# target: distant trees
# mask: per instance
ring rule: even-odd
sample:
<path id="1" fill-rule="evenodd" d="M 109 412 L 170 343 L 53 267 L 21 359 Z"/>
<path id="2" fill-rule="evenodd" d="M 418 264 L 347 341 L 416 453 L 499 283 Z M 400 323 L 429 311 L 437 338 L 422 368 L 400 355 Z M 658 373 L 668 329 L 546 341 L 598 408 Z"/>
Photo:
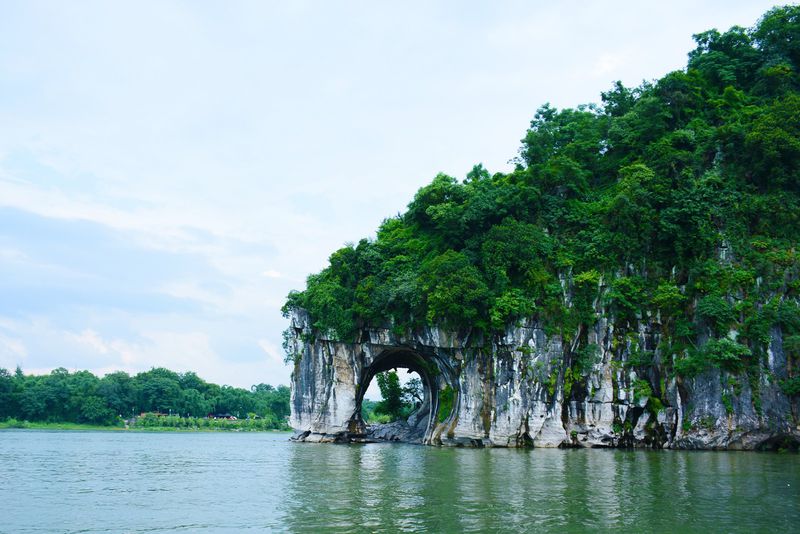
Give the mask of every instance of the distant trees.
<path id="1" fill-rule="evenodd" d="M 12 416 L 17 413 L 17 406 L 16 383 L 13 376 L 5 369 L 0 368 L 0 419 L 4 419 Z"/>
<path id="2" fill-rule="evenodd" d="M 413 376 L 403 386 L 396 371 L 387 371 L 377 374 L 375 378 L 381 393 L 382 400 L 376 403 L 365 401 L 367 409 L 367 418 L 372 414 L 376 415 L 378 421 L 387 422 L 408 418 L 419 406 L 423 400 L 423 387 L 420 378 Z"/>
<path id="3" fill-rule="evenodd" d="M 13 418 L 31 421 L 84 423 L 106 425 L 142 412 L 157 412 L 192 417 L 204 417 L 210 413 L 229 413 L 245 419 L 250 413 L 267 420 L 272 427 L 282 427 L 289 413 L 290 390 L 287 386 L 255 385 L 249 390 L 208 383 L 192 372 L 178 373 L 162 368 L 156 368 L 131 376 L 124 372 L 114 372 L 100 378 L 87 371 L 70 372 L 60 367 L 45 375 L 26 375 L 18 368 L 14 374 L 0 367 L 0 419 Z"/>
<path id="4" fill-rule="evenodd" d="M 382 399 L 376 408 L 376 412 L 388 415 L 393 419 L 399 419 L 403 408 L 402 389 L 397 373 L 393 371 L 379 373 L 376 377 L 377 382 L 381 393 Z"/>

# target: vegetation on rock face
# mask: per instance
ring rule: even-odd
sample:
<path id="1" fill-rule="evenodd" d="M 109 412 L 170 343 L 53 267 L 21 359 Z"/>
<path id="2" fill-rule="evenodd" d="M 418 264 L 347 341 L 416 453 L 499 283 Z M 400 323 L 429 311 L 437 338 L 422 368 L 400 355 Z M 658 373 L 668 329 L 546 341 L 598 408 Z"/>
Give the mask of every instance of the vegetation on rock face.
<path id="1" fill-rule="evenodd" d="M 617 83 L 601 96 L 601 103 L 560 110 L 546 104 L 538 109 L 522 142 L 513 172 L 492 174 L 478 164 L 461 180 L 442 174 L 418 191 L 405 213 L 384 221 L 374 238 L 335 251 L 326 269 L 308 278 L 305 291 L 291 293 L 284 309 L 303 308 L 309 312 L 315 328 L 350 342 L 364 326 L 389 326 L 400 331 L 431 324 L 454 330 L 476 329 L 489 337 L 530 316 L 570 343 L 565 357 L 586 363 L 597 347 L 589 349 L 587 332 L 601 314 L 613 322 L 620 344 L 643 317 L 659 325 L 661 361 L 678 374 L 691 376 L 713 366 L 739 373 L 758 366 L 775 331 L 782 333 L 790 373 L 783 390 L 797 395 L 796 371 L 800 362 L 800 328 L 798 242 L 800 226 L 800 6 L 788 6 L 769 10 L 751 30 L 735 26 L 723 34 L 714 29 L 694 36 L 697 46 L 689 55 L 687 67 L 632 89 Z M 631 347 L 632 363 L 646 366 L 656 347 Z"/>
<path id="2" fill-rule="evenodd" d="M 192 372 L 178 373 L 159 367 L 131 376 L 124 372 L 115 372 L 100 378 L 87 371 L 69 372 L 61 367 L 46 375 L 25 375 L 18 367 L 14 375 L 0 367 L 0 421 L 8 419 L 33 422 L 72 423 L 99 425 L 112 425 L 125 418 L 145 412 L 174 414 L 174 418 L 159 418 L 159 426 L 187 426 L 190 418 L 203 418 L 210 414 L 228 413 L 244 419 L 253 414 L 259 416 L 258 428 L 285 428 L 289 409 L 289 387 L 260 384 L 248 390 L 208 383 Z"/>

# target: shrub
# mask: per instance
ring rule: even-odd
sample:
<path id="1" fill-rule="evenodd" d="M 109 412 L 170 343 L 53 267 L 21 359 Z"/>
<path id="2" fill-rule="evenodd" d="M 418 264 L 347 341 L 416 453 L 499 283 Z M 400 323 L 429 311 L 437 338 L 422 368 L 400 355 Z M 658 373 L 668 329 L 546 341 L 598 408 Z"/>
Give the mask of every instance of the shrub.
<path id="1" fill-rule="evenodd" d="M 719 335 L 723 335 L 734 321 L 735 317 L 733 309 L 726 299 L 715 295 L 704 296 L 698 303 L 697 308 L 697 314 L 707 320 L 714 331 Z"/>
<path id="2" fill-rule="evenodd" d="M 631 324 L 635 321 L 641 309 L 644 293 L 644 282 L 642 278 L 638 277 L 622 277 L 614 280 L 608 293 L 607 297 L 617 318 L 623 322 L 627 322 Z"/>
<path id="3" fill-rule="evenodd" d="M 438 396 L 439 400 L 438 421 L 441 423 L 445 421 L 450 415 L 453 409 L 454 398 L 455 396 L 454 391 L 449 384 L 444 388 L 439 390 Z"/>
<path id="4" fill-rule="evenodd" d="M 743 359 L 751 355 L 750 349 L 728 338 L 723 338 L 718 340 L 714 339 L 709 340 L 701 349 L 704 358 L 713 365 L 732 372 L 739 372 L 743 370 L 744 364 Z"/>
<path id="5" fill-rule="evenodd" d="M 727 414 L 729 415 L 733 413 L 733 406 L 731 397 L 729 393 L 725 392 L 724 392 L 721 399 L 724 406 Z"/>
<path id="6" fill-rule="evenodd" d="M 649 382 L 647 380 L 639 379 L 633 382 L 633 388 L 634 402 L 638 403 L 641 400 L 645 398 L 650 398 L 653 394 L 653 392 Z"/>
<path id="7" fill-rule="evenodd" d="M 800 376 L 795 376 L 781 381 L 780 384 L 781 390 L 788 396 L 795 396 L 800 395 Z"/>
<path id="8" fill-rule="evenodd" d="M 526 297 L 522 291 L 518 289 L 513 289 L 504 293 L 495 300 L 490 311 L 490 319 L 492 328 L 497 331 L 501 331 L 514 320 L 532 315 L 535 309 L 535 304 L 532 299 Z"/>
<path id="9" fill-rule="evenodd" d="M 575 366 L 578 372 L 582 375 L 586 375 L 591 371 L 595 364 L 597 364 L 600 358 L 600 348 L 597 344 L 591 343 L 576 350 Z"/>
<path id="10" fill-rule="evenodd" d="M 712 366 L 736 373 L 743 371 L 746 358 L 752 355 L 751 350 L 747 347 L 727 338 L 721 339 L 712 339 L 698 349 L 692 350 L 689 355 L 676 361 L 674 365 L 675 372 L 681 376 L 694 377 Z"/>
<path id="11" fill-rule="evenodd" d="M 18 420 L 14 418 L 10 418 L 6 420 L 6 424 L 8 428 L 17 429 L 24 429 L 30 426 L 27 421 L 22 420 Z"/>

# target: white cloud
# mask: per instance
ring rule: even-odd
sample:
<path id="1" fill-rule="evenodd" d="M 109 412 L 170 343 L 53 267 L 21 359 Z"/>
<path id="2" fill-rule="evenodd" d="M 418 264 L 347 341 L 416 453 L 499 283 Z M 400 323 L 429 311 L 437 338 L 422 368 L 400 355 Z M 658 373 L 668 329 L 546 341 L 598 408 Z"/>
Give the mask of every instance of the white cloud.
<path id="1" fill-rule="evenodd" d="M 23 365 L 28 356 L 28 350 L 24 342 L 20 339 L 10 337 L 0 334 L 0 367 L 9 370 L 13 370 L 19 365 Z"/>
<path id="2" fill-rule="evenodd" d="M 211 345 L 220 341 L 219 331 L 229 330 L 228 323 L 223 323 L 218 330 L 213 330 L 214 324 L 210 324 L 208 332 L 192 330 L 191 326 L 196 326 L 196 319 L 167 316 L 157 316 L 147 320 L 126 312 L 116 312 L 119 317 L 106 317 L 99 321 L 103 326 L 73 331 L 61 330 L 47 319 L 16 320 L 0 316 L 0 367 L 10 369 L 20 365 L 27 374 L 45 374 L 58 367 L 74 370 L 88 370 L 99 376 L 115 371 L 123 371 L 133 374 L 155 367 L 164 367 L 179 372 L 193 371 L 203 378 L 212 382 L 247 388 L 256 383 L 263 382 L 275 385 L 288 383 L 288 368 L 283 364 L 278 347 L 267 339 L 253 337 L 251 353 L 244 359 L 237 351 L 220 351 Z M 103 333 L 103 328 L 113 328 L 120 322 L 124 322 L 133 328 L 133 332 L 122 335 Z"/>
<path id="3" fill-rule="evenodd" d="M 283 358 L 278 348 L 273 343 L 266 339 L 259 339 L 258 342 L 259 347 L 264 351 L 271 360 L 277 364 L 283 365 Z"/>
<path id="4" fill-rule="evenodd" d="M 620 66 L 624 64 L 625 60 L 625 55 L 621 54 L 608 53 L 604 53 L 597 58 L 592 69 L 592 73 L 595 77 L 604 76 L 618 71 Z"/>
<path id="5" fill-rule="evenodd" d="M 0 335 L 0 346 L 2 346 L 4 350 L 14 355 L 23 359 L 27 356 L 28 352 L 25 345 L 21 339 L 10 338 L 6 336 Z"/>
<path id="6" fill-rule="evenodd" d="M 15 249 L 5 248 L 0 249 L 0 261 L 9 262 L 23 262 L 29 259 L 25 253 Z"/>
<path id="7" fill-rule="evenodd" d="M 91 329 L 86 329 L 79 334 L 67 332 L 68 337 L 81 345 L 88 347 L 101 354 L 107 354 L 109 351 L 109 347 L 105 341 L 98 335 L 98 333 Z"/>

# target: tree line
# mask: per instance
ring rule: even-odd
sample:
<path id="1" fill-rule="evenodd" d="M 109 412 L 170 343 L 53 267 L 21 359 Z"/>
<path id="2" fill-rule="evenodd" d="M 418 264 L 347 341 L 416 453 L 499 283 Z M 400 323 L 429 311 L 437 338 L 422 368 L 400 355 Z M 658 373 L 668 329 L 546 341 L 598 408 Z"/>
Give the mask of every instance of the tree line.
<path id="1" fill-rule="evenodd" d="M 216 414 L 229 414 L 240 418 L 257 417 L 263 420 L 261 426 L 265 428 L 286 428 L 289 414 L 290 389 L 286 386 L 275 387 L 262 383 L 246 389 L 208 383 L 193 372 L 178 373 L 164 368 L 156 368 L 131 376 L 123 371 L 110 373 L 100 378 L 88 371 L 70 372 L 62 367 L 44 375 L 27 375 L 18 367 L 14 373 L 0 367 L 0 420 L 11 418 L 36 422 L 62 422 L 110 425 L 143 413 L 154 413 L 185 417 L 201 418 Z"/>

